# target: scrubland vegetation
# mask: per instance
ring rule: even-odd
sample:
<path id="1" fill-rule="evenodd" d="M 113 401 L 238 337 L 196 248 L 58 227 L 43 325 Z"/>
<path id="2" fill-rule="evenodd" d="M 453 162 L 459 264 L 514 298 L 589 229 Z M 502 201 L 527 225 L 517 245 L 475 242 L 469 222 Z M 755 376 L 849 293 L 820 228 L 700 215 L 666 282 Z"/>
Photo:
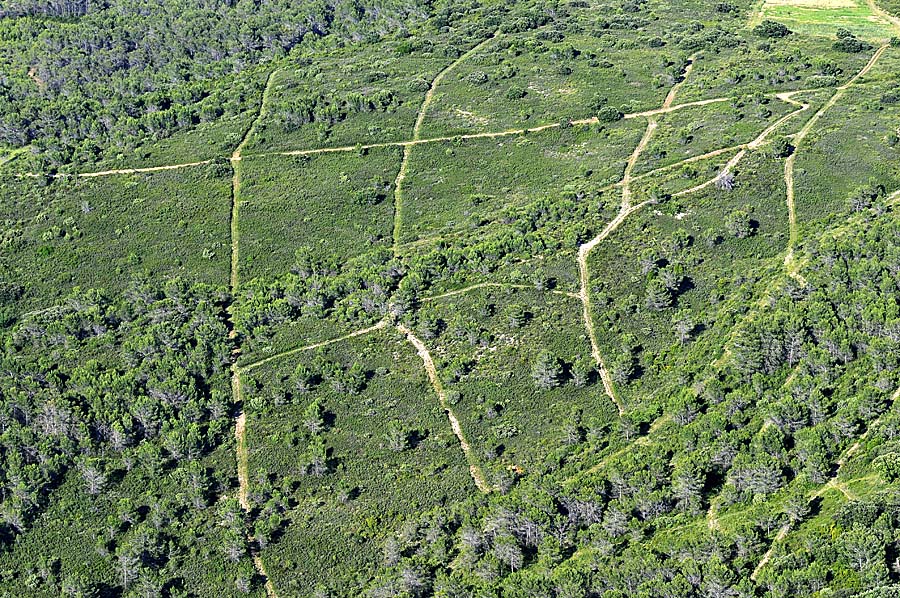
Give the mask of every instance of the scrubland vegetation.
<path id="1" fill-rule="evenodd" d="M 900 160 L 900 7 L 856 0 L 472 2 L 185 2 L 17 0 L 0 6 L 0 279 L 0 596 L 532 597 L 536 598 L 894 596 L 900 591 L 900 268 Z"/>

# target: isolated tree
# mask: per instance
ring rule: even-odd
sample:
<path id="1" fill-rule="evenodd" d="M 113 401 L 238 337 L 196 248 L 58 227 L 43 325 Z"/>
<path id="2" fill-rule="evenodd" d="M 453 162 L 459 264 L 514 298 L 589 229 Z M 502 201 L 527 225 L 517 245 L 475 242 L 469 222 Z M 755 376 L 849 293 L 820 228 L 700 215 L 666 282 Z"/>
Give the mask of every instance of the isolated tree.
<path id="1" fill-rule="evenodd" d="M 327 455 L 327 450 L 323 440 L 319 437 L 314 437 L 309 444 L 305 456 L 306 471 L 310 475 L 318 477 L 328 473 L 329 469 Z"/>
<path id="2" fill-rule="evenodd" d="M 836 32 L 837 40 L 833 45 L 834 49 L 842 52 L 851 53 L 858 53 L 870 49 L 871 45 L 858 39 L 852 32 L 844 28 L 839 28 Z"/>
<path id="3" fill-rule="evenodd" d="M 92 495 L 96 495 L 103 489 L 106 484 L 106 476 L 99 468 L 93 465 L 85 464 L 81 468 L 81 474 L 87 490 L 88 494 Z"/>
<path id="4" fill-rule="evenodd" d="M 526 324 L 528 319 L 528 315 L 524 307 L 519 304 L 510 304 L 506 310 L 506 316 L 510 326 L 514 328 L 520 328 Z"/>
<path id="5" fill-rule="evenodd" d="M 792 31 L 782 24 L 775 21 L 766 19 L 753 28 L 753 34 L 759 37 L 768 38 L 783 38 L 792 33 Z"/>
<path id="6" fill-rule="evenodd" d="M 595 370 L 595 366 L 591 359 L 585 358 L 578 358 L 572 366 L 571 372 L 573 385 L 577 387 L 584 387 L 589 383 L 591 376 Z"/>
<path id="7" fill-rule="evenodd" d="M 532 368 L 532 377 L 537 387 L 544 390 L 559 386 L 562 373 L 562 365 L 559 360 L 549 352 L 545 351 L 539 355 Z"/>
<path id="8" fill-rule="evenodd" d="M 680 344 L 684 345 L 686 341 L 690 338 L 691 334 L 695 327 L 695 324 L 688 310 L 680 310 L 672 317 L 673 327 Z"/>
<path id="9" fill-rule="evenodd" d="M 730 191 L 734 189 L 735 183 L 735 178 L 734 174 L 730 171 L 725 171 L 720 174 L 715 180 L 715 187 L 720 190 L 725 191 Z"/>
<path id="10" fill-rule="evenodd" d="M 657 251 L 651 248 L 646 248 L 641 254 L 639 262 L 641 274 L 647 274 L 657 268 L 657 264 L 660 258 L 660 257 Z"/>
<path id="11" fill-rule="evenodd" d="M 872 207 L 879 198 L 883 196 L 884 192 L 884 187 L 873 182 L 857 187 L 850 195 L 848 199 L 849 207 L 852 212 L 860 212 Z"/>
<path id="12" fill-rule="evenodd" d="M 394 452 L 400 452 L 408 448 L 409 444 L 409 437 L 402 424 L 397 418 L 389 422 L 384 438 L 387 448 Z"/>
<path id="13" fill-rule="evenodd" d="M 791 155 L 795 149 L 788 138 L 783 136 L 778 136 L 773 142 L 770 151 L 771 155 L 775 158 L 785 158 Z"/>
<path id="14" fill-rule="evenodd" d="M 304 410 L 303 417 L 303 424 L 311 434 L 316 435 L 320 433 L 324 430 L 325 424 L 323 416 L 323 410 L 320 401 L 317 399 L 311 402 Z"/>
<path id="15" fill-rule="evenodd" d="M 238 576 L 235 580 L 235 586 L 238 591 L 245 594 L 249 594 L 252 588 L 251 580 L 250 580 L 249 576 L 243 574 Z"/>
<path id="16" fill-rule="evenodd" d="M 753 233 L 752 221 L 749 213 L 744 210 L 735 210 L 726 216 L 725 222 L 726 228 L 731 235 L 737 238 L 745 238 L 751 236 Z"/>
<path id="17" fill-rule="evenodd" d="M 597 111 L 597 118 L 600 123 L 611 123 L 622 119 L 625 115 L 619 110 L 610 106 L 604 106 Z"/>
<path id="18" fill-rule="evenodd" d="M 506 95 L 507 99 L 514 100 L 522 99 L 527 95 L 527 91 L 523 87 L 516 85 L 510 87 L 507 91 Z"/>
<path id="19" fill-rule="evenodd" d="M 122 587 L 127 590 L 130 584 L 137 579 L 140 568 L 140 560 L 139 555 L 135 553 L 131 546 L 126 545 L 120 547 L 117 551 L 116 558 L 117 566 Z"/>
<path id="20" fill-rule="evenodd" d="M 657 310 L 661 310 L 670 306 L 672 302 L 672 297 L 671 292 L 660 278 L 654 278 L 648 282 L 645 293 L 645 305 L 650 309 Z"/>
<path id="21" fill-rule="evenodd" d="M 297 392 L 301 394 L 309 392 L 315 386 L 315 374 L 309 367 L 302 363 L 299 363 L 292 374 L 293 385 Z"/>
<path id="22" fill-rule="evenodd" d="M 609 372 L 613 382 L 619 385 L 625 384 L 634 376 L 636 369 L 635 359 L 630 351 L 622 351 L 609 365 Z"/>
<path id="23" fill-rule="evenodd" d="M 524 556 L 521 548 L 513 536 L 505 534 L 494 540 L 493 555 L 512 572 L 520 570 L 524 562 Z"/>

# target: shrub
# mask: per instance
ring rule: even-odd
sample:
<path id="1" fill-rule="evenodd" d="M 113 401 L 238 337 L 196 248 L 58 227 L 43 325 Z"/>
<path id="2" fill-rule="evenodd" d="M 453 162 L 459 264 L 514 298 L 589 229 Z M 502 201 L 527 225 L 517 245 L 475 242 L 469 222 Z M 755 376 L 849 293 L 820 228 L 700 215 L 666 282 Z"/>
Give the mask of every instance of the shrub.
<path id="1" fill-rule="evenodd" d="M 513 86 L 508 89 L 506 95 L 507 99 L 514 100 L 520 99 L 524 98 L 527 94 L 526 90 L 520 86 Z"/>
<path id="2" fill-rule="evenodd" d="M 759 37 L 768 38 L 782 38 L 789 35 L 793 32 L 783 24 L 770 20 L 764 20 L 753 29 L 753 34 Z"/>
<path id="3" fill-rule="evenodd" d="M 487 83 L 489 79 L 489 77 L 485 72 L 481 71 L 474 71 L 466 77 L 466 81 L 473 84 L 477 85 L 481 85 Z"/>
<path id="4" fill-rule="evenodd" d="M 880 99 L 880 104 L 895 104 L 900 102 L 900 88 L 885 92 Z"/>
<path id="5" fill-rule="evenodd" d="M 597 118 L 600 123 L 607 123 L 614 122 L 622 119 L 625 115 L 619 110 L 610 106 L 606 106 L 597 111 Z"/>
<path id="6" fill-rule="evenodd" d="M 871 45 L 858 39 L 851 34 L 848 36 L 841 37 L 832 45 L 835 50 L 847 53 L 857 53 L 871 49 Z"/>
<path id="7" fill-rule="evenodd" d="M 791 155 L 795 149 L 788 138 L 784 137 L 779 137 L 772 142 L 771 155 L 776 158 L 785 158 Z"/>
<path id="8" fill-rule="evenodd" d="M 745 238 L 753 235 L 753 224 L 749 213 L 744 210 L 737 210 L 732 212 L 727 216 L 725 224 L 728 232 L 737 238 Z"/>

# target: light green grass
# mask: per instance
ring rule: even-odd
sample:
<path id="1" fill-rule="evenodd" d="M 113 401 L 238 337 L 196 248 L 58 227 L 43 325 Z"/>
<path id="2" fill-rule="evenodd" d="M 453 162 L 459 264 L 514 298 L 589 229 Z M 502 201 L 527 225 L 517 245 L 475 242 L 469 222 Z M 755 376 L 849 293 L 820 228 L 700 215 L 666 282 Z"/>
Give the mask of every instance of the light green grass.
<path id="1" fill-rule="evenodd" d="M 883 41 L 898 33 L 896 29 L 885 19 L 875 14 L 863 3 L 858 3 L 856 7 L 826 8 L 814 8 L 785 5 L 774 5 L 766 3 L 762 10 L 763 18 L 781 22 L 796 33 L 804 35 L 834 37 L 839 28 L 848 29 L 860 38 L 873 41 Z"/>

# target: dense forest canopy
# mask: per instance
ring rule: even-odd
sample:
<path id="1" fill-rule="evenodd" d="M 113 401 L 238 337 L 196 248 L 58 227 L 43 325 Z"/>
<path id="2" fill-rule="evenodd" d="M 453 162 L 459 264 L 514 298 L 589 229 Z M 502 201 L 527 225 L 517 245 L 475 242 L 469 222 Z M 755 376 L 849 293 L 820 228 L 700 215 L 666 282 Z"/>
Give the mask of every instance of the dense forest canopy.
<path id="1" fill-rule="evenodd" d="M 174 2 L 81 0 L 77 2 L 14 2 L 0 8 L 4 76 L 0 86 L 0 141 L 14 147 L 30 145 L 40 152 L 43 166 L 56 167 L 73 160 L 90 161 L 111 147 L 122 151 L 145 137 L 158 139 L 198 124 L 238 114 L 249 109 L 261 83 L 259 66 L 291 52 L 296 46 L 329 37 L 329 43 L 358 41 L 421 25 L 429 14 L 427 4 L 395 2 L 266 2 L 244 1 Z"/>

